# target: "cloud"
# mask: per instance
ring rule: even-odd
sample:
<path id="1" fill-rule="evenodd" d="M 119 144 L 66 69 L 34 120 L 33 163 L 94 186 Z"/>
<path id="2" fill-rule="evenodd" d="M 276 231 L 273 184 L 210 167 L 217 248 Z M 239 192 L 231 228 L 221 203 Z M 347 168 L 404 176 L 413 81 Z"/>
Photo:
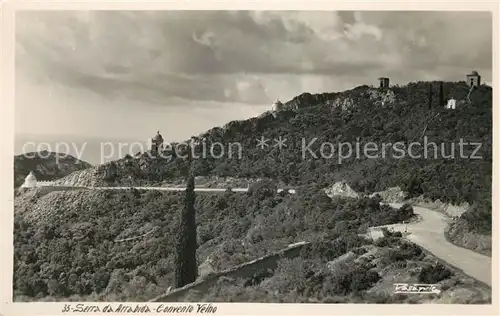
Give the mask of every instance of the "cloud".
<path id="1" fill-rule="evenodd" d="M 187 103 L 206 101 L 229 103 L 268 104 L 278 97 L 289 98 L 306 91 L 334 91 L 350 85 L 369 84 L 382 74 L 404 82 L 430 77 L 461 78 L 467 70 L 477 69 L 491 79 L 492 57 L 492 17 L 487 12 L 398 12 L 258 11 L 61 11 L 46 12 L 26 11 L 16 14 L 16 70 L 19 76 L 37 84 L 66 86 L 109 98 L 124 98 L 168 105 L 170 100 L 183 100 Z"/>

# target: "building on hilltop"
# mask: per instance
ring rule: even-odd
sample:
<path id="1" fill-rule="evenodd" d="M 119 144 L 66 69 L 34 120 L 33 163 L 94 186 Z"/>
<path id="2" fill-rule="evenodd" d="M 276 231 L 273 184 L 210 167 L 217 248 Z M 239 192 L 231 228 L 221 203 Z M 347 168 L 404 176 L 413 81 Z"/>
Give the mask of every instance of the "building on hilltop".
<path id="1" fill-rule="evenodd" d="M 272 108 L 271 113 L 275 119 L 277 116 L 277 112 L 282 111 L 284 106 L 282 102 L 278 99 L 272 104 Z"/>
<path id="2" fill-rule="evenodd" d="M 380 83 L 380 88 L 388 88 L 390 84 L 390 79 L 386 77 L 382 77 L 378 78 L 378 79 Z"/>
<path id="3" fill-rule="evenodd" d="M 471 73 L 466 75 L 466 81 L 469 87 L 477 87 L 481 85 L 481 77 L 478 73 L 477 71 L 472 71 Z"/>
<path id="4" fill-rule="evenodd" d="M 446 109 L 454 109 L 452 110 L 456 109 L 456 100 L 453 98 L 452 98 L 448 100 L 446 107 Z"/>
<path id="5" fill-rule="evenodd" d="M 278 99 L 273 103 L 272 107 L 272 111 L 277 112 L 283 110 L 283 103 Z"/>
<path id="6" fill-rule="evenodd" d="M 35 188 L 37 185 L 37 180 L 32 170 L 25 179 L 25 180 L 21 187 L 26 188 Z"/>
<path id="7" fill-rule="evenodd" d="M 157 133 L 151 140 L 151 151 L 153 152 L 157 152 L 163 148 L 163 144 L 164 140 L 158 130 Z"/>

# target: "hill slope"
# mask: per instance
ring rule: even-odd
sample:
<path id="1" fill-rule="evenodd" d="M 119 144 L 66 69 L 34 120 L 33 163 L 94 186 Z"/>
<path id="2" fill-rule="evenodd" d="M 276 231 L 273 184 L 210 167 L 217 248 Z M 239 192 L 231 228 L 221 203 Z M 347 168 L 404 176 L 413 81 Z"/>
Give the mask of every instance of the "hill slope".
<path id="1" fill-rule="evenodd" d="M 32 152 L 14 156 L 14 187 L 16 188 L 21 185 L 28 174 L 33 171 L 37 179 L 37 180 L 50 181 L 61 178 L 70 174 L 75 171 L 85 169 L 92 166 L 88 163 L 78 159 L 70 155 L 44 151 L 39 152 Z"/>
<path id="2" fill-rule="evenodd" d="M 492 113 L 491 109 L 492 89 L 484 85 L 472 93 L 472 104 L 452 111 L 439 108 L 436 103 L 431 111 L 427 107 L 428 83 L 413 83 L 407 86 L 390 88 L 391 98 L 386 98 L 386 92 L 366 87 L 361 87 L 340 93 L 315 95 L 303 94 L 288 102 L 301 105 L 297 111 L 282 111 L 275 120 L 272 115 L 227 123 L 223 128 L 214 128 L 199 136 L 208 147 L 217 142 L 229 146 L 236 143 L 242 144 L 241 158 L 237 154 L 237 148 L 233 146 L 233 157 L 228 157 L 228 151 L 220 158 L 215 158 L 208 153 L 207 159 L 195 159 L 196 174 L 200 176 L 218 176 L 275 178 L 294 185 L 315 183 L 327 185 L 345 179 L 356 191 L 367 193 L 384 190 L 389 187 L 399 186 L 414 196 L 424 194 L 430 198 L 451 201 L 465 200 L 472 203 L 484 194 L 490 195 L 491 179 Z M 86 170 L 87 178 L 97 177 L 92 182 L 113 184 L 128 183 L 156 183 L 181 177 L 185 170 L 186 164 L 182 158 L 151 158 L 146 153 L 135 157 L 129 157 Z M 361 147 L 370 141 L 377 144 L 402 142 L 407 145 L 413 141 L 424 141 L 425 135 L 428 143 L 433 142 L 437 144 L 437 159 L 434 159 L 434 149 L 428 149 L 429 158 L 392 157 L 388 150 L 386 156 L 373 159 L 355 156 L 339 161 L 338 156 L 321 158 L 319 146 L 323 141 L 336 145 L 340 142 L 350 142 L 353 147 L 358 139 Z M 469 142 L 481 142 L 482 146 L 475 155 L 482 155 L 482 159 L 463 159 L 459 157 L 458 144 L 461 138 Z M 287 139 L 286 146 L 282 151 L 256 148 L 256 139 L 261 136 L 271 140 L 281 136 Z M 459 99 L 467 94 L 468 88 L 464 83 L 444 83 L 445 94 Z M 455 158 L 442 158 L 441 154 L 449 155 L 452 142 L 455 147 Z M 423 148 L 414 147 L 413 154 L 423 154 Z M 302 150 L 315 139 L 310 149 L 317 157 L 307 150 Z M 475 147 L 469 145 L 464 152 L 471 154 Z M 201 145 L 195 148 L 196 154 L 202 153 Z M 440 146 L 443 142 L 445 147 L 444 154 Z M 383 103 L 380 98 L 390 100 Z M 330 154 L 327 147 L 323 152 Z"/>
<path id="3" fill-rule="evenodd" d="M 314 187 L 305 188 L 297 195 L 271 193 L 268 186 L 257 183 L 248 193 L 198 194 L 196 200 L 198 240 L 197 257 L 202 278 L 212 271 L 221 271 L 281 249 L 292 243 L 308 240 L 313 242 L 311 247 L 304 249 L 297 260 L 280 262 L 277 271 L 238 280 L 241 284 L 221 284 L 203 295 L 205 300 L 280 302 L 326 302 L 359 301 L 367 303 L 384 301 L 407 302 L 411 297 L 395 297 L 392 293 L 394 280 L 409 282 L 440 282 L 446 292 L 439 301 L 451 296 L 454 303 L 491 301 L 491 291 L 460 275 L 454 276 L 445 269 L 441 270 L 433 257 L 423 253 L 419 247 L 399 239 L 389 238 L 373 243 L 357 235 L 367 227 L 400 222 L 412 218 L 412 208 L 404 207 L 399 210 L 380 205 L 377 199 L 329 198 Z M 16 301 L 46 300 L 67 301 L 145 301 L 163 293 L 173 283 L 174 238 L 183 197 L 183 192 L 100 191 L 79 190 L 63 192 L 53 192 L 36 199 L 26 191 L 17 197 L 14 231 L 14 293 Z M 347 263 L 349 267 L 339 267 L 338 261 L 347 256 L 356 261 Z M 455 295 L 457 284 L 462 292 L 459 296 Z M 425 269 L 430 269 L 431 275 L 426 278 Z M 227 291 L 235 292 L 227 297 Z"/>
<path id="4" fill-rule="evenodd" d="M 39 198 L 25 192 L 19 195 L 15 201 L 14 253 L 14 291 L 17 298 L 22 300 L 47 298 L 58 299 L 75 295 L 76 300 L 98 299 L 115 300 L 148 300 L 164 292 L 173 283 L 174 238 L 183 201 L 183 192 L 142 192 L 135 190 L 118 192 L 110 191 L 77 190 L 50 193 Z M 208 264 L 213 271 L 223 270 L 267 254 L 285 247 L 291 243 L 325 237 L 332 239 L 347 236 L 351 242 L 358 244 L 363 240 L 357 236 L 358 230 L 369 225 L 379 225 L 398 222 L 409 219 L 413 214 L 411 209 L 396 210 L 386 206 L 382 206 L 374 199 L 332 199 L 312 188 L 299 195 L 275 194 L 263 187 L 252 188 L 250 193 L 197 194 L 196 207 L 197 212 L 198 262 Z M 130 241 L 123 240 L 144 235 L 145 237 Z"/>
<path id="5" fill-rule="evenodd" d="M 314 183 L 326 187 L 338 181 L 346 181 L 357 192 L 370 193 L 397 186 L 408 192 L 413 197 L 422 195 L 433 200 L 459 204 L 466 201 L 473 206 L 460 220 L 450 235 L 457 243 L 474 249 L 474 242 L 467 241 L 468 231 L 491 236 L 492 129 L 492 88 L 484 85 L 472 91 L 470 104 L 461 105 L 455 110 L 446 110 L 438 104 L 438 82 L 417 82 L 401 87 L 392 87 L 388 90 L 376 89 L 365 86 L 342 92 L 312 95 L 305 93 L 286 103 L 285 108 L 290 109 L 279 113 L 276 118 L 269 114 L 243 121 L 233 121 L 222 127 L 214 128 L 199 136 L 209 149 L 215 143 L 224 144 L 226 153 L 220 158 L 215 158 L 210 153 L 206 159 L 195 159 L 196 175 L 205 176 L 223 176 L 257 178 L 272 178 L 291 185 Z M 83 171 L 79 179 L 102 185 L 157 183 L 178 179 L 185 171 L 186 163 L 183 159 L 157 158 L 153 159 L 146 154 L 130 157 Z M 377 152 L 378 158 L 367 158 L 362 149 L 367 143 L 375 143 L 379 149 L 386 144 L 394 144 L 399 142 L 408 149 L 412 142 L 420 142 L 420 146 L 413 147 L 411 158 L 407 150 L 402 157 L 392 148 Z M 444 98 L 465 99 L 469 90 L 465 82 L 444 82 Z M 256 139 L 262 136 L 270 140 L 269 144 L 280 137 L 287 140 L 286 147 L 281 150 L 261 149 L 256 146 Z M 362 154 L 339 160 L 339 143 L 350 143 L 354 154 L 357 141 Z M 482 144 L 476 153 L 476 145 L 465 146 L 462 154 L 480 156 L 480 159 L 460 158 L 460 142 Z M 228 148 L 237 143 L 241 145 L 241 157 L 235 152 L 229 157 Z M 431 110 L 428 105 L 429 84 L 433 85 L 433 100 Z M 333 143 L 336 151 L 331 157 L 329 145 L 320 148 L 323 142 Z M 201 151 L 202 145 L 195 148 L 198 155 Z M 312 142 L 311 151 L 305 149 Z M 215 145 L 214 155 L 219 154 Z"/>
<path id="6" fill-rule="evenodd" d="M 363 87 L 339 93 L 315 95 L 304 94 L 286 103 L 290 110 L 243 121 L 230 122 L 222 128 L 215 128 L 199 136 L 209 146 L 216 142 L 224 144 L 241 143 L 242 156 L 200 159 L 194 160 L 197 175 L 257 178 L 269 178 L 303 188 L 297 196 L 261 193 L 229 194 L 221 196 L 200 195 L 197 200 L 199 245 L 198 252 L 200 263 L 207 259 L 216 270 L 226 268 L 303 239 L 325 238 L 332 240 L 344 235 L 354 236 L 363 227 L 402 221 L 410 214 L 381 207 L 374 199 L 347 200 L 327 198 L 320 190 L 340 180 L 346 181 L 356 192 L 367 193 L 384 190 L 389 187 L 399 186 L 411 196 L 423 196 L 448 202 L 469 202 L 472 206 L 455 225 L 455 236 L 480 234 L 491 238 L 492 122 L 492 89 L 483 85 L 472 93 L 472 103 L 453 111 L 427 106 L 428 83 L 414 83 L 407 86 L 381 90 Z M 83 190 L 71 192 L 53 192 L 38 199 L 27 192 L 16 197 L 15 252 L 15 291 L 17 296 L 42 297 L 64 297 L 77 294 L 76 300 L 90 296 L 101 299 L 149 299 L 172 284 L 172 239 L 182 198 L 179 193 L 105 192 Z M 153 184 L 180 179 L 188 165 L 182 158 L 154 158 L 145 153 L 73 173 L 57 181 L 72 185 L 124 185 Z M 480 151 L 481 159 L 443 158 L 380 157 L 373 160 L 363 156 L 343 159 L 315 157 L 310 153 L 302 157 L 303 138 L 307 143 L 316 138 L 312 151 L 319 154 L 321 142 L 359 142 L 361 146 L 370 142 L 378 144 L 422 141 L 426 135 L 428 140 L 438 144 L 437 153 L 442 154 L 441 142 L 449 155 L 451 144 L 461 140 L 483 143 Z M 287 138 L 287 147 L 280 151 L 257 149 L 255 139 L 261 136 L 271 139 Z M 445 83 L 445 94 L 460 99 L 469 92 L 465 83 Z M 130 244 L 114 241 L 149 233 L 147 238 Z M 471 153 L 473 148 L 466 148 L 465 153 Z M 351 243 L 359 245 L 357 237 Z M 414 154 L 424 152 L 417 148 Z"/>

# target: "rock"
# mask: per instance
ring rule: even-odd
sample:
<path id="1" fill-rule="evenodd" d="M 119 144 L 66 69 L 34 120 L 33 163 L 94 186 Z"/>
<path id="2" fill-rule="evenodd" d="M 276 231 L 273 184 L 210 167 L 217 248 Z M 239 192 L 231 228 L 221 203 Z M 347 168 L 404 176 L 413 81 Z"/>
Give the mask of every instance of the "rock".
<path id="1" fill-rule="evenodd" d="M 357 255 L 350 251 L 331 261 L 327 262 L 326 266 L 330 271 L 334 273 L 337 269 L 342 269 L 342 265 L 351 262 L 355 259 L 356 259 Z"/>
<path id="2" fill-rule="evenodd" d="M 403 191 L 400 187 L 391 187 L 384 191 L 376 192 L 375 192 L 370 195 L 370 199 L 378 195 L 381 197 L 384 202 L 393 203 L 401 203 L 407 199 L 408 197 L 408 193 Z"/>
<path id="3" fill-rule="evenodd" d="M 210 255 L 207 258 L 198 268 L 199 277 L 203 277 L 210 274 L 215 272 L 215 270 L 213 266 L 213 260 Z"/>

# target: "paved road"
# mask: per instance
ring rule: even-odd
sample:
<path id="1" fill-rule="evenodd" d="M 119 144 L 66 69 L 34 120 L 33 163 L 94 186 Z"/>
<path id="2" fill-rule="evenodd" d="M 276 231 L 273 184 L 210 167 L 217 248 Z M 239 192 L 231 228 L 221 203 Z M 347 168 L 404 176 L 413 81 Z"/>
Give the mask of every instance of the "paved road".
<path id="1" fill-rule="evenodd" d="M 407 227 L 409 234 L 406 238 L 417 244 L 429 251 L 437 257 L 455 267 L 460 269 L 466 274 L 491 286 L 492 284 L 492 259 L 488 257 L 467 249 L 459 247 L 447 241 L 444 235 L 444 232 L 448 224 L 447 218 L 439 212 L 424 208 L 414 206 L 414 212 L 422 217 L 419 222 L 408 224 Z M 386 225 L 393 228 L 397 231 L 405 231 L 405 224 Z M 392 207 L 399 208 L 403 204 L 395 203 L 390 203 Z M 382 232 L 372 230 L 371 235 L 375 237 Z"/>
<path id="2" fill-rule="evenodd" d="M 184 187 L 88 187 L 89 189 L 104 190 L 124 190 L 133 188 L 139 190 L 148 190 L 171 191 L 184 191 L 187 189 Z M 194 192 L 224 192 L 228 189 L 224 188 L 199 188 L 195 187 Z M 247 192 L 249 188 L 230 188 L 234 192 Z M 293 189 L 288 189 L 289 193 L 294 194 L 297 192 Z M 282 192 L 284 189 L 278 189 L 277 192 Z"/>

